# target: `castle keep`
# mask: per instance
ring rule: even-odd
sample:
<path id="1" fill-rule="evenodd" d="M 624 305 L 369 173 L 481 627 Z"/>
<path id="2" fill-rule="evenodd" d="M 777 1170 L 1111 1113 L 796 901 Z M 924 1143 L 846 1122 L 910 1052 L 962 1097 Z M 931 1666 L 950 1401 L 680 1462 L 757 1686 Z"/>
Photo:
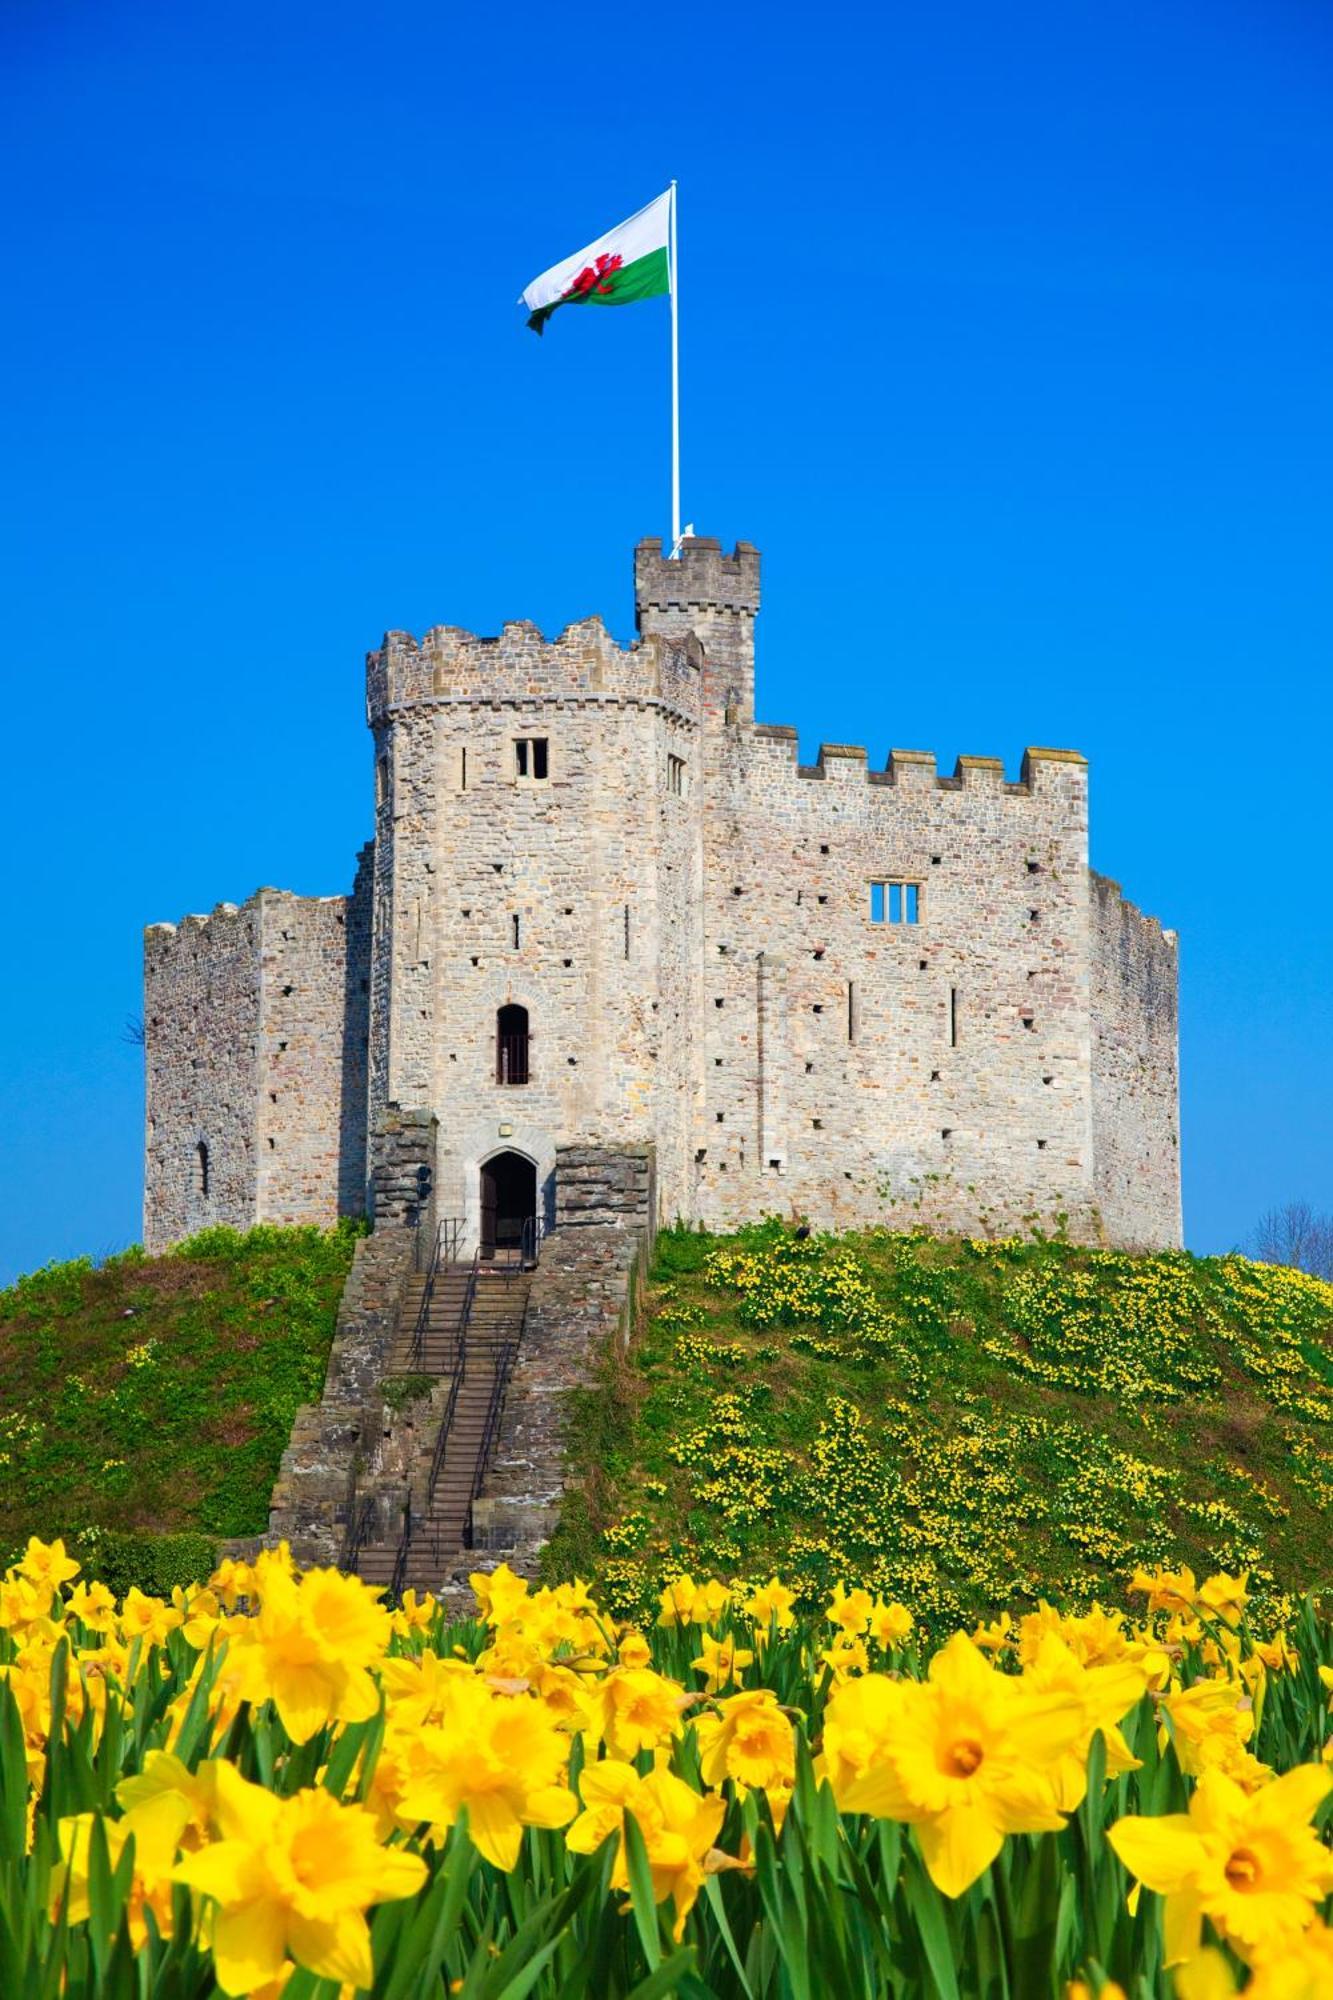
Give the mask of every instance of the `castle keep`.
<path id="1" fill-rule="evenodd" d="M 557 1214 L 557 1149 L 655 1157 L 657 1215 L 726 1227 L 778 1210 L 833 1228 L 887 1221 L 989 1233 L 1063 1223 L 1075 1237 L 1146 1248 L 1180 1244 L 1176 940 L 1088 867 L 1087 765 L 1075 752 L 1028 749 L 1015 783 L 996 759 L 964 756 L 949 776 L 925 753 L 894 751 L 881 772 L 859 747 L 824 745 L 814 766 L 799 765 L 795 730 L 754 720 L 754 628 L 760 600 L 758 551 L 696 538 L 673 560 L 651 539 L 635 551 L 637 643 L 622 651 L 594 617 L 547 641 L 527 622 L 487 640 L 451 627 L 389 636 L 367 663 L 367 715 L 374 742 L 375 828 L 349 895 L 311 899 L 274 891 L 146 931 L 147 1096 L 145 1242 L 155 1250 L 209 1223 L 321 1222 L 379 1206 L 414 1134 L 419 1201 L 458 1223 L 460 1252 L 515 1242 L 529 1218 L 548 1226 Z"/>

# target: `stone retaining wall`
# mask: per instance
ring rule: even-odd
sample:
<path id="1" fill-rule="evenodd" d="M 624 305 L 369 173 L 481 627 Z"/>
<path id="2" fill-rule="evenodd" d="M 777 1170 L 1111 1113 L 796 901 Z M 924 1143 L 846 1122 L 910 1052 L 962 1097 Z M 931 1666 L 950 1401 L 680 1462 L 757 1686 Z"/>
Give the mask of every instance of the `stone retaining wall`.
<path id="1" fill-rule="evenodd" d="M 654 1149 L 559 1148 L 556 1158 L 556 1232 L 545 1242 L 530 1291 L 519 1359 L 507 1393 L 496 1450 L 473 1512 L 474 1550 L 488 1568 L 503 1556 L 520 1573 L 533 1574 L 541 1548 L 554 1530 L 566 1484 L 567 1399 L 570 1391 L 586 1385 L 609 1340 L 627 1344 L 652 1246 L 656 1206 Z"/>
<path id="2" fill-rule="evenodd" d="M 411 1459 L 411 1440 L 396 1435 L 404 1426 L 390 1422 L 379 1393 L 395 1337 L 400 1298 L 414 1264 L 415 1232 L 406 1228 L 387 1228 L 359 1241 L 342 1297 L 322 1400 L 299 1409 L 271 1499 L 268 1543 L 288 1540 L 298 1561 L 307 1564 L 336 1564 L 342 1548 L 354 1495 L 376 1494 L 387 1532 L 389 1515 L 400 1501 Z"/>

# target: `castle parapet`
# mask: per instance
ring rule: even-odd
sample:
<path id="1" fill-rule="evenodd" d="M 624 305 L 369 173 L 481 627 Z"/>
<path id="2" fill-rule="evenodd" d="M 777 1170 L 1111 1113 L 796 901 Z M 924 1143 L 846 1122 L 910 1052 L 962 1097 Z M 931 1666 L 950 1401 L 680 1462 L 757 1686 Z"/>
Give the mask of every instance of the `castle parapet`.
<path id="1" fill-rule="evenodd" d="M 401 708 L 441 701 L 475 702 L 558 701 L 612 697 L 662 701 L 691 713 L 698 707 L 699 648 L 687 633 L 648 636 L 628 648 L 619 647 L 598 616 L 571 623 L 551 641 L 530 621 L 508 621 L 497 636 L 481 636 L 451 625 L 432 628 L 421 640 L 402 632 L 388 632 L 380 649 L 367 656 L 367 710 L 372 728 Z"/>
<path id="2" fill-rule="evenodd" d="M 747 542 L 737 542 L 731 556 L 723 555 L 720 541 L 712 537 L 689 537 L 682 543 L 679 557 L 664 556 L 661 538 L 649 537 L 638 542 L 634 559 L 635 593 L 640 629 L 644 629 L 644 612 L 686 617 L 697 611 L 742 613 L 752 619 L 758 614 L 760 600 L 759 551 Z"/>

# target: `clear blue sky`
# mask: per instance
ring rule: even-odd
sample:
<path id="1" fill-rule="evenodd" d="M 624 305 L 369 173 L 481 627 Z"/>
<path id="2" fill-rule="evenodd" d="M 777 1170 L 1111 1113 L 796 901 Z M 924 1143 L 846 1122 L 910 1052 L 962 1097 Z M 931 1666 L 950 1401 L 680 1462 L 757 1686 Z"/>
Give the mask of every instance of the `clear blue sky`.
<path id="1" fill-rule="evenodd" d="M 1050 0 L 794 9 L 294 4 L 46 4 L 5 8 L 0 34 L 0 144 L 5 156 L 0 628 L 8 672 L 0 1048 L 0 1274 L 136 1237 L 142 1080 L 121 1024 L 139 1009 L 140 927 L 271 885 L 339 891 L 370 825 L 370 745 L 362 723 L 362 656 L 385 629 L 533 617 L 549 632 L 596 609 L 628 636 L 632 542 L 667 527 L 666 302 L 557 320 L 538 342 L 513 304 L 521 284 L 680 178 L 686 517 L 765 552 L 759 712 L 818 740 L 1002 755 L 1014 776 L 1024 743 L 1080 747 L 1093 764 L 1093 861 L 1182 935 L 1186 1220 L 1192 1247 L 1240 1243 L 1266 1204 L 1298 1195 L 1333 1206 L 1329 684 L 1333 615 L 1333 16 L 1324 0 Z"/>

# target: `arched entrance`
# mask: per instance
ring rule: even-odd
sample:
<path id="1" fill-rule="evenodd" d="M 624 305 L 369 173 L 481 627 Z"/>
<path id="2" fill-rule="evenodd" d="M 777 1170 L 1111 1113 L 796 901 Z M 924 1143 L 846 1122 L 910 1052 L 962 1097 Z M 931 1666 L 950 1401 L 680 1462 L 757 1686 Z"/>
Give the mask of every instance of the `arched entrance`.
<path id="1" fill-rule="evenodd" d="M 537 1181 L 535 1162 L 515 1151 L 504 1151 L 493 1156 L 482 1164 L 480 1170 L 481 1211 L 480 1228 L 480 1255 L 485 1260 L 493 1260 L 498 1251 L 502 1256 L 519 1253 L 525 1225 L 536 1216 Z"/>

